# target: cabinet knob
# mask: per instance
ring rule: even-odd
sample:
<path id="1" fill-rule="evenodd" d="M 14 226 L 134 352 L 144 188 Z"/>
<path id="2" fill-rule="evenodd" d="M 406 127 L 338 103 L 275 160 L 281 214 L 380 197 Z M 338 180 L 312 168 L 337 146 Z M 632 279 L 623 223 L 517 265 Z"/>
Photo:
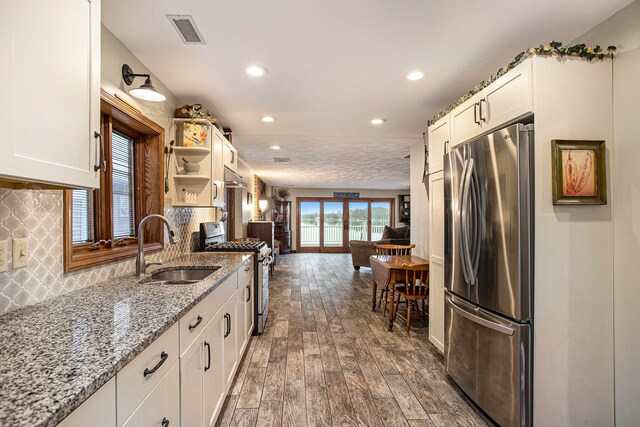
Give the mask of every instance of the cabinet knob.
<path id="1" fill-rule="evenodd" d="M 170 422 L 167 418 L 163 418 L 161 425 L 163 427 L 169 427 L 170 423 Z"/>

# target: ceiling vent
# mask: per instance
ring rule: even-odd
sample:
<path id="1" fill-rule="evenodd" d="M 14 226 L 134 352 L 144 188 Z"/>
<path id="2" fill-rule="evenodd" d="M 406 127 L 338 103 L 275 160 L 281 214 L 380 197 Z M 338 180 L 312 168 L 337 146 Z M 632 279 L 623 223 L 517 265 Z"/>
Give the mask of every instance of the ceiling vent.
<path id="1" fill-rule="evenodd" d="M 286 163 L 290 162 L 290 158 L 279 157 L 275 157 L 274 160 L 274 162 L 279 163 Z"/>
<path id="2" fill-rule="evenodd" d="M 178 33 L 185 44 L 206 44 L 202 35 L 191 15 L 166 15 Z"/>

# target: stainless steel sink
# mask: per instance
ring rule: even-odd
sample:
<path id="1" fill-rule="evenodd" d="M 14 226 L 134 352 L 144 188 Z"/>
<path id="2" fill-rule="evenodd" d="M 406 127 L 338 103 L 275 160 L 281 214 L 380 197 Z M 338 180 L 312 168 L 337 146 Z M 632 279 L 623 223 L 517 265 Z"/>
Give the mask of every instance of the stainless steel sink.
<path id="1" fill-rule="evenodd" d="M 215 267 L 177 268 L 163 271 L 152 274 L 150 281 L 145 282 L 149 284 L 187 284 L 196 283 L 204 279 L 221 267 Z"/>

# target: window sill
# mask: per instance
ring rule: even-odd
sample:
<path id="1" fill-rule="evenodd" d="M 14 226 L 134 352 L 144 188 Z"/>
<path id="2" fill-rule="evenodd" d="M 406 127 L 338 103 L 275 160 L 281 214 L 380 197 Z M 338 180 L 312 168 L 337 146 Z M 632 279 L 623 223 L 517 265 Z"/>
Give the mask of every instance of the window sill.
<path id="1" fill-rule="evenodd" d="M 64 273 L 72 272 L 99 265 L 106 264 L 111 262 L 123 260 L 129 258 L 133 258 L 137 256 L 137 245 L 130 245 L 112 248 L 102 248 L 91 251 L 87 245 L 73 247 L 70 255 L 65 254 L 68 258 L 65 263 Z M 155 252 L 163 249 L 164 245 L 159 242 L 144 243 L 144 253 Z"/>

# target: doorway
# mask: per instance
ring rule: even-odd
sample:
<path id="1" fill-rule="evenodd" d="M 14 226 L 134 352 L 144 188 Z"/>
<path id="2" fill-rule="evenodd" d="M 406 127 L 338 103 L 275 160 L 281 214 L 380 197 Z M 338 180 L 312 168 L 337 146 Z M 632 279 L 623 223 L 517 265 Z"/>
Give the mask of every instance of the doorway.
<path id="1" fill-rule="evenodd" d="M 394 199 L 379 198 L 357 199 L 315 198 L 297 198 L 297 252 L 349 252 L 349 240 L 380 240 L 385 226 L 394 224 Z"/>

